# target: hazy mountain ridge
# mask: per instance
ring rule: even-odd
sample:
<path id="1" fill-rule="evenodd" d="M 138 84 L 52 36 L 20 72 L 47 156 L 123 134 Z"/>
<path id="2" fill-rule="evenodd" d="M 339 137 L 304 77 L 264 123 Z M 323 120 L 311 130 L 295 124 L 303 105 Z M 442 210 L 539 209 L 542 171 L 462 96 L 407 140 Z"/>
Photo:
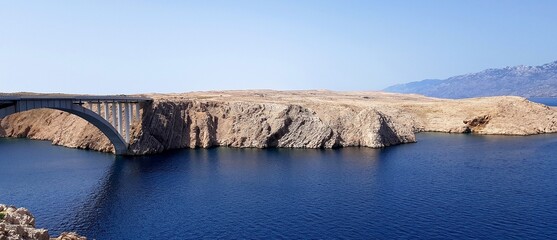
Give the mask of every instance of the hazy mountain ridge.
<path id="1" fill-rule="evenodd" d="M 385 89 L 385 91 L 403 93 L 415 93 L 433 97 L 448 98 L 461 98 L 491 96 L 507 95 L 511 95 L 527 97 L 557 97 L 557 61 L 539 66 L 526 66 L 522 65 L 497 69 L 488 69 L 480 72 L 461 75 L 442 80 L 434 79 L 430 79 L 391 86 Z"/>

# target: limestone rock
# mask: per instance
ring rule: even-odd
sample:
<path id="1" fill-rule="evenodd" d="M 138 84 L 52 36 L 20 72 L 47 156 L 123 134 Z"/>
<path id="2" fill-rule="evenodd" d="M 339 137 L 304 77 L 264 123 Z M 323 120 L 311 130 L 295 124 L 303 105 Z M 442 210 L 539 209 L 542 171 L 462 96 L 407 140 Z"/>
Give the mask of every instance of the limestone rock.
<path id="1" fill-rule="evenodd" d="M 7 208 L 6 207 L 5 214 L 6 214 L 3 220 L 9 224 L 20 225 L 26 225 L 34 227 L 35 225 L 35 219 L 34 217 L 27 209 L 23 208 L 16 208 L 12 206 Z"/>
<path id="2" fill-rule="evenodd" d="M 23 208 L 17 208 L 14 206 L 8 206 L 0 204 L 0 212 L 3 217 L 0 221 L 0 239 L 13 240 L 25 239 L 36 240 L 49 240 L 49 232 L 45 229 L 35 229 L 35 219 L 31 213 L 27 209 Z"/>
<path id="3" fill-rule="evenodd" d="M 196 92 L 180 94 L 159 94 L 147 95 L 155 100 L 142 108 L 142 121 L 133 124 L 131 131 L 130 153 L 137 155 L 155 153 L 178 148 L 206 148 L 219 146 L 264 148 L 275 147 L 298 148 L 330 148 L 356 146 L 377 148 L 416 141 L 415 133 L 427 131 L 455 133 L 522 135 L 557 132 L 557 111 L 553 108 L 531 102 L 519 97 L 494 97 L 454 100 L 430 98 L 422 96 L 376 92 L 289 91 L 258 90 L 254 91 L 226 91 Z M 0 120 L 0 137 L 25 137 L 35 139 L 50 140 L 55 144 L 71 147 L 109 152 L 114 152 L 112 144 L 99 130 L 79 117 L 55 110 L 39 109 L 11 115 Z"/>
<path id="4" fill-rule="evenodd" d="M 9 206 L 0 204 L 0 240 L 49 240 L 50 238 L 48 230 L 35 228 L 35 218 L 26 208 L 17 208 L 14 206 Z M 69 233 L 64 232 L 55 240 L 86 240 L 86 238 L 73 232 Z"/>
<path id="5" fill-rule="evenodd" d="M 78 234 L 74 232 L 63 232 L 60 236 L 54 239 L 55 240 L 87 240 L 87 238 Z"/>

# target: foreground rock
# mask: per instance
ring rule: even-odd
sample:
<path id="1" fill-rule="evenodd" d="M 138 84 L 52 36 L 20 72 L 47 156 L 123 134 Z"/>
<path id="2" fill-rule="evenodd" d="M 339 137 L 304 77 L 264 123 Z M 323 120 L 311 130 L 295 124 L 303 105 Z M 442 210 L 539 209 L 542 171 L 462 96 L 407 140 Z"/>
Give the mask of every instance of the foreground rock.
<path id="1" fill-rule="evenodd" d="M 26 208 L 17 208 L 13 206 L 7 206 L 0 203 L 0 240 L 47 240 L 51 239 L 49 235 L 48 230 L 35 228 L 35 218 Z M 63 233 L 57 238 L 51 238 L 55 240 L 86 240 L 86 238 L 75 233 Z"/>
<path id="2" fill-rule="evenodd" d="M 544 105 L 532 103 L 521 97 L 496 97 L 454 100 L 430 98 L 417 95 L 396 94 L 376 92 L 288 91 L 215 91 L 178 94 L 148 95 L 155 100 L 152 104 L 144 107 L 141 122 L 134 125 L 131 131 L 132 139 L 130 149 L 134 154 L 158 153 L 169 149 L 223 146 L 264 148 L 275 147 L 302 148 L 329 148 L 355 146 L 372 147 L 376 148 L 416 141 L 415 133 L 425 131 L 456 133 L 523 135 L 557 132 L 557 111 Z M 113 148 L 107 138 L 97 129 L 78 117 L 54 110 L 39 109 L 8 116 L 0 121 L 0 136 L 17 137 L 50 140 L 55 144 L 72 147 L 112 152 Z"/>

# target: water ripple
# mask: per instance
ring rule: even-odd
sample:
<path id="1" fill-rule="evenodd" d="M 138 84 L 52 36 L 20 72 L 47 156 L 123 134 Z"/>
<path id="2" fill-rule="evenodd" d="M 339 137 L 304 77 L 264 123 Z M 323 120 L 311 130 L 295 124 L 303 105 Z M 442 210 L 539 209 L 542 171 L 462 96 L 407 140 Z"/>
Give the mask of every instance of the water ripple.
<path id="1" fill-rule="evenodd" d="M 57 147 L 38 141 L 0 139 L 0 164 L 13 167 L 0 176 L 0 202 L 25 206 L 35 213 L 39 227 L 49 228 L 54 234 L 71 229 L 97 239 L 405 239 L 557 239 L 557 161 L 553 160 L 557 153 L 555 134 L 525 137 L 419 134 L 419 143 L 382 149 L 353 148 L 337 150 L 253 149 L 237 149 L 181 150 L 153 156 L 115 159 L 112 155 Z"/>

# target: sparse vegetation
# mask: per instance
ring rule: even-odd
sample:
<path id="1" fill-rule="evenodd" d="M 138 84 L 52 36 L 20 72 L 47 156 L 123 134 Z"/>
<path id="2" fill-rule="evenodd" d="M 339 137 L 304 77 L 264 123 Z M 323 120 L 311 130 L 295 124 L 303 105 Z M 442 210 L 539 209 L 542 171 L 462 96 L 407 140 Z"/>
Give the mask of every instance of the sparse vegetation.
<path id="1" fill-rule="evenodd" d="M 5 213 L 4 212 L 0 212 L 0 220 L 4 219 L 5 215 Z"/>

